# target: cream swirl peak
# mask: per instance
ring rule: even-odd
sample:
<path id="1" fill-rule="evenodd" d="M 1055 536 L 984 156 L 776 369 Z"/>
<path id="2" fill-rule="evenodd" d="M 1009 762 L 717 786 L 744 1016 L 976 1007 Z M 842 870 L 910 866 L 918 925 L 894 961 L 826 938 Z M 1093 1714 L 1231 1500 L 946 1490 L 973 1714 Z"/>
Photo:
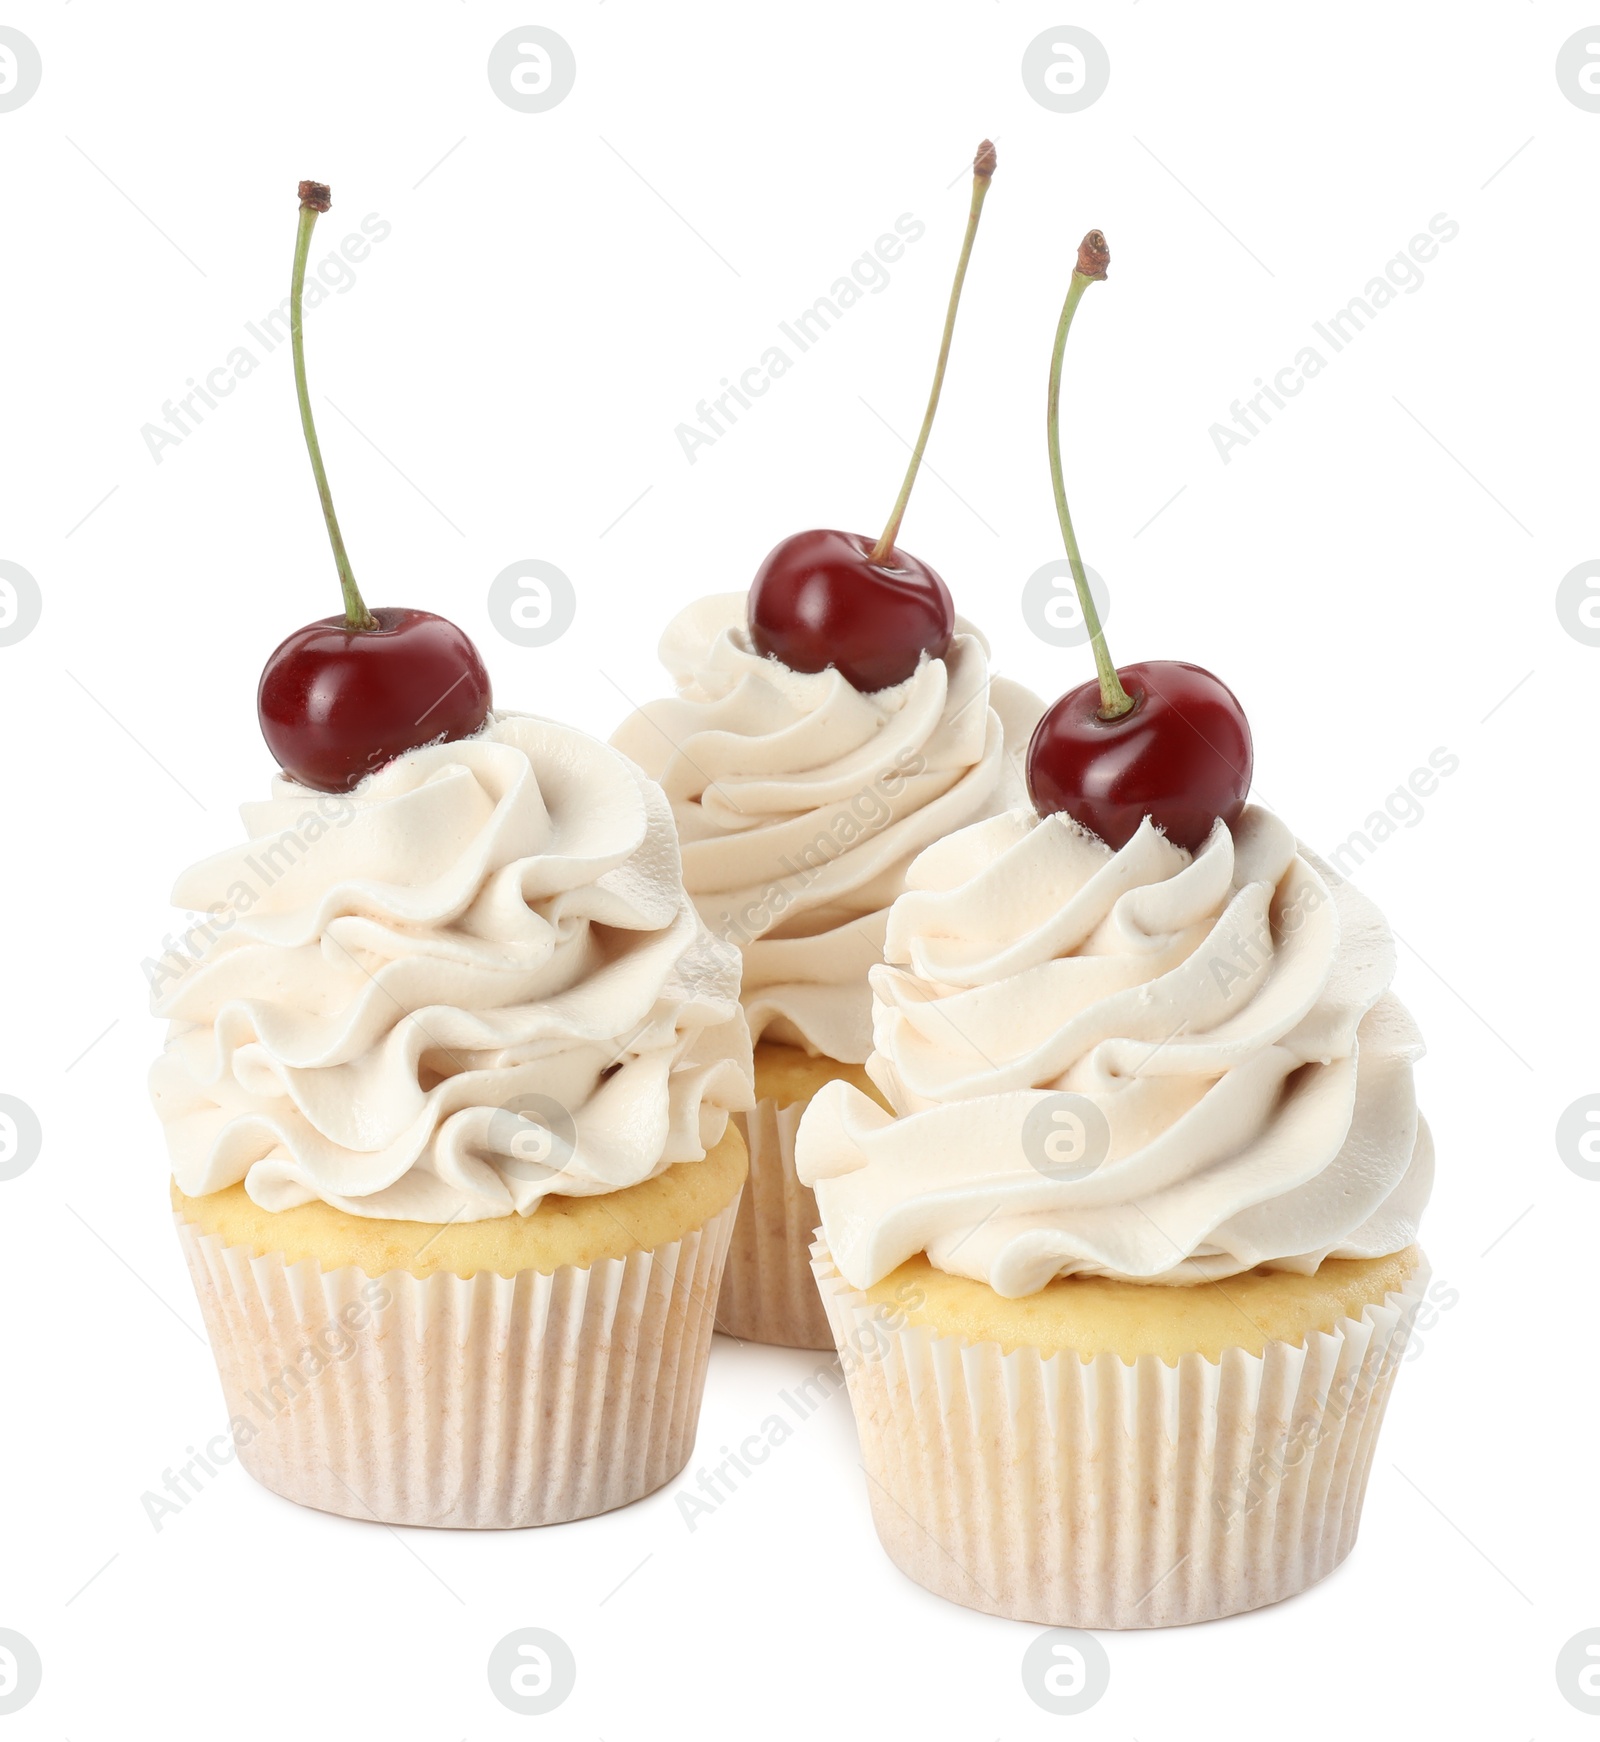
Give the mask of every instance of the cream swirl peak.
<path id="1" fill-rule="evenodd" d="M 173 1023 L 150 1083 L 180 1189 L 192 1197 L 243 1182 L 257 1204 L 278 1211 L 317 1199 L 359 1215 L 439 1222 L 531 1213 L 545 1195 L 589 1196 L 619 1190 L 704 1153 L 722 1137 L 729 1111 L 751 1105 L 749 1040 L 738 1001 L 738 953 L 708 935 L 683 889 L 672 819 L 661 791 L 622 756 L 583 732 L 528 716 L 499 714 L 475 737 L 411 750 L 338 798 L 276 778 L 270 800 L 241 807 L 249 840 L 193 867 L 177 880 L 174 902 L 212 916 L 195 927 L 195 958 L 173 985 L 156 980 L 155 1010 Z"/>
<path id="2" fill-rule="evenodd" d="M 752 1032 L 849 1062 L 864 1062 L 871 1048 L 871 1002 L 866 972 L 879 958 L 890 908 L 912 860 L 940 836 L 1022 801 L 1019 757 L 1042 705 L 1021 686 L 990 677 L 985 642 L 963 622 L 943 659 L 925 659 L 904 683 L 869 695 L 856 690 L 835 670 L 799 673 L 755 651 L 746 626 L 746 593 L 704 597 L 669 624 L 659 650 L 679 693 L 640 708 L 615 732 L 612 742 L 663 784 L 679 829 L 687 888 L 712 933 L 740 944 L 744 958 L 743 997 Z"/>
<path id="3" fill-rule="evenodd" d="M 980 822 L 934 845 L 916 861 L 888 922 L 886 962 L 873 971 L 875 1050 L 867 1066 L 896 1117 L 844 1082 L 826 1084 L 804 1115 L 797 1140 L 798 1173 L 815 1191 L 832 1257 L 850 1283 L 866 1288 L 920 1251 L 939 1269 L 985 1281 L 1004 1297 L 1030 1295 L 1058 1276 L 1090 1274 L 1148 1283 L 1189 1283 L 1265 1267 L 1310 1273 L 1326 1257 L 1378 1257 L 1411 1244 L 1432 1180 L 1432 1145 L 1415 1103 L 1411 1067 L 1423 1048 L 1410 1016 L 1387 990 L 1395 963 L 1391 936 L 1373 904 L 1300 849 L 1275 816 L 1249 805 L 1232 834 L 1221 822 L 1192 857 L 1148 824 L 1116 852 L 1060 814 L 1042 821 L 1026 810 Z M 1083 1165 L 1057 1169 L 1074 1144 L 1048 1146 L 1057 1129 L 1071 1129 Z"/>

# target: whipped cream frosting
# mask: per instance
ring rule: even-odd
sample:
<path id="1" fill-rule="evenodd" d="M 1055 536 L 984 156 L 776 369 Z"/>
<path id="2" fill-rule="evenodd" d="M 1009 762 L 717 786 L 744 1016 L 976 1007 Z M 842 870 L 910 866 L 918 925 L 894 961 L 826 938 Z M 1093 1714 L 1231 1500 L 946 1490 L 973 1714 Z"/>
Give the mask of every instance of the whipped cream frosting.
<path id="1" fill-rule="evenodd" d="M 904 683 L 872 694 L 859 693 L 835 670 L 801 674 L 755 651 L 748 634 L 746 592 L 705 597 L 679 614 L 668 627 L 659 650 L 679 693 L 641 708 L 616 731 L 612 742 L 663 784 L 679 829 L 687 888 L 713 934 L 736 942 L 744 952 L 743 998 L 752 1033 L 847 1062 L 864 1062 L 873 1046 L 868 969 L 880 959 L 890 905 L 903 889 L 908 866 L 929 844 L 976 819 L 1007 809 L 1025 797 L 1018 761 L 1042 706 L 1025 688 L 989 675 L 986 643 L 960 621 L 947 655 L 923 662 Z"/>
<path id="2" fill-rule="evenodd" d="M 825 1084 L 802 1118 L 796 1148 L 799 1177 L 814 1187 L 833 1260 L 853 1286 L 868 1287 L 913 1255 L 1017 1298 L 1073 1273 L 1175 1285 L 1265 1268 L 1311 1273 L 1325 1257 L 1377 1257 L 1411 1244 L 1432 1182 L 1432 1145 L 1414 1098 L 1412 1066 L 1423 1050 L 1412 1019 L 1389 991 L 1394 942 L 1375 906 L 1310 854 L 1270 812 L 1249 805 L 1232 832 L 1221 822 L 1193 856 L 1146 824 L 1117 852 L 1061 815 L 1042 820 L 1026 809 L 982 821 L 934 845 L 915 861 L 888 923 L 884 965 L 873 971 L 875 1050 L 866 1067 L 895 1114 L 842 1081 Z"/>
<path id="3" fill-rule="evenodd" d="M 280 1211 L 317 1199 L 358 1215 L 442 1222 L 531 1213 L 547 1193 L 584 1197 L 620 1190 L 704 1154 L 722 1138 L 729 1111 L 751 1105 L 749 1038 L 738 1001 L 738 952 L 710 937 L 683 889 L 673 820 L 661 791 L 616 751 L 571 727 L 503 712 L 471 739 L 425 746 L 398 758 L 345 795 L 319 794 L 279 776 L 267 801 L 241 807 L 248 840 L 189 869 L 177 880 L 174 902 L 205 915 L 151 975 L 154 1009 L 172 1024 L 150 1082 L 180 1189 L 195 1196 L 243 1182 L 255 1203 Z"/>

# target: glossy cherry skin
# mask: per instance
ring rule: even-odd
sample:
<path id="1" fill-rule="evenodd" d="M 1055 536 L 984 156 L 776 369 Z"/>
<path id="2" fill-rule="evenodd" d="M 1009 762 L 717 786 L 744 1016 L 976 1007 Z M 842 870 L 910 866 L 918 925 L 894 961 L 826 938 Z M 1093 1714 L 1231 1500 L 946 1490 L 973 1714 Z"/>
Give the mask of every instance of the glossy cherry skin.
<path id="1" fill-rule="evenodd" d="M 947 652 L 954 629 L 954 605 L 945 583 L 930 567 L 894 546 L 882 566 L 868 560 L 876 540 L 847 532 L 820 529 L 796 533 L 776 546 L 759 568 L 749 593 L 749 629 L 755 649 L 800 672 L 817 672 L 834 666 L 855 689 L 868 694 L 901 683 L 915 672 L 923 654 L 939 659 Z"/>
<path id="2" fill-rule="evenodd" d="M 1059 699 L 1041 718 L 1028 747 L 1026 769 L 1030 795 L 1040 816 L 1063 811 L 1115 849 L 1127 843 L 1147 814 L 1172 842 L 1193 851 L 1200 847 L 1219 818 L 1231 828 L 1239 818 L 1250 786 L 1253 763 L 1252 736 L 1242 708 L 1231 690 L 1207 670 L 1181 661 L 1150 661 L 1119 668 L 1119 680 L 1135 704 L 1131 711 L 1109 722 L 1100 718 L 1101 695 L 1098 681 L 1088 682 Z"/>
<path id="3" fill-rule="evenodd" d="M 470 736 L 482 727 L 492 702 L 490 679 L 473 641 L 454 623 L 426 611 L 389 608 L 374 611 L 377 630 L 352 630 L 343 615 L 308 624 L 284 640 L 267 661 L 258 687 L 258 715 L 263 735 L 283 770 L 300 783 L 324 791 L 345 791 L 404 752 L 424 744 Z"/>

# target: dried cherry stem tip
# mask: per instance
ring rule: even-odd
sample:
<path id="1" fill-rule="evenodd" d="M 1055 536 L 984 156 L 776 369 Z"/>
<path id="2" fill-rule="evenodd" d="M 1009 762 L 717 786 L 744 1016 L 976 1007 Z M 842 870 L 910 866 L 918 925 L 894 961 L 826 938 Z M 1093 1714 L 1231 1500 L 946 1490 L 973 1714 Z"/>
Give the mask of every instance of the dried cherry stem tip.
<path id="1" fill-rule="evenodd" d="M 869 555 L 870 563 L 882 565 L 893 549 L 930 434 L 940 397 L 964 281 L 983 207 L 998 161 L 992 141 L 981 141 L 974 158 L 971 202 L 966 230 L 953 283 L 933 383 L 923 422 L 898 496 L 886 526 Z"/>
<path id="2" fill-rule="evenodd" d="M 1103 233 L 1098 230 L 1090 230 L 1080 244 L 1075 268 L 1075 272 L 1090 281 L 1103 281 L 1107 278 L 1110 259 L 1109 247 Z"/>

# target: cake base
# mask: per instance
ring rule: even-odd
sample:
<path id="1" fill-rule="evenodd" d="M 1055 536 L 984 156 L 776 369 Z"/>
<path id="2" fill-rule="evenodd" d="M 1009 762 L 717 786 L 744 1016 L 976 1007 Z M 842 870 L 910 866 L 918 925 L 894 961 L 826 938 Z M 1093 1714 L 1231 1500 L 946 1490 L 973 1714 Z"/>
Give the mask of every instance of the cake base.
<path id="1" fill-rule="evenodd" d="M 816 1350 L 832 1349 L 832 1336 L 811 1268 L 810 1249 L 820 1222 L 814 1193 L 797 1178 L 794 1159 L 795 1134 L 807 1103 L 826 1082 L 841 1078 L 881 1100 L 862 1066 L 808 1055 L 797 1047 L 761 1040 L 754 1049 L 756 1109 L 732 1116 L 747 1144 L 751 1169 L 735 1225 L 717 1309 L 717 1328 L 742 1341 Z"/>
<path id="2" fill-rule="evenodd" d="M 743 1142 L 732 1128 L 704 1162 L 680 1164 L 661 1177 L 706 1169 L 679 1190 L 612 1194 L 615 1219 L 592 1210 L 602 1199 L 578 1200 L 584 1234 L 617 1247 L 585 1263 L 550 1263 L 574 1234 L 559 1205 L 545 1215 L 439 1228 L 419 1252 L 407 1224 L 378 1224 L 331 1210 L 276 1229 L 270 1212 L 175 1194 L 177 1227 L 214 1349 L 240 1461 L 261 1484 L 302 1505 L 386 1524 L 463 1528 L 516 1528 L 569 1521 L 626 1505 L 669 1482 L 686 1465 L 694 1444 L 718 1286 L 744 1172 Z M 701 1220 L 648 1247 L 630 1247 L 626 1226 L 656 1226 L 663 1196 Z M 473 1242 L 504 1266 L 453 1270 L 435 1261 L 453 1233 Z M 325 1263 L 344 1255 L 346 1242 L 396 1240 L 404 1264 Z M 507 1265 L 508 1253 L 531 1256 L 530 1239 L 549 1267 Z M 308 1242 L 333 1248 L 317 1255 L 299 1250 Z"/>
<path id="3" fill-rule="evenodd" d="M 848 1377 L 875 1525 L 890 1558 L 913 1580 L 953 1602 L 1001 1616 L 1059 1628 L 1128 1629 L 1200 1622 L 1264 1606 L 1302 1591 L 1339 1565 L 1354 1543 L 1379 1427 L 1429 1271 L 1415 1247 L 1406 1263 L 1371 1261 L 1374 1299 L 1350 1300 L 1348 1314 L 1295 1338 L 1264 1338 L 1256 1352 L 1233 1341 L 1211 1359 L 1191 1348 L 1171 1363 L 1148 1351 L 1134 1359 L 938 1334 L 923 1322 L 931 1296 L 918 1299 L 915 1277 L 900 1277 L 908 1292 L 870 1298 L 841 1279 L 821 1241 L 814 1249 L 815 1270 Z"/>

